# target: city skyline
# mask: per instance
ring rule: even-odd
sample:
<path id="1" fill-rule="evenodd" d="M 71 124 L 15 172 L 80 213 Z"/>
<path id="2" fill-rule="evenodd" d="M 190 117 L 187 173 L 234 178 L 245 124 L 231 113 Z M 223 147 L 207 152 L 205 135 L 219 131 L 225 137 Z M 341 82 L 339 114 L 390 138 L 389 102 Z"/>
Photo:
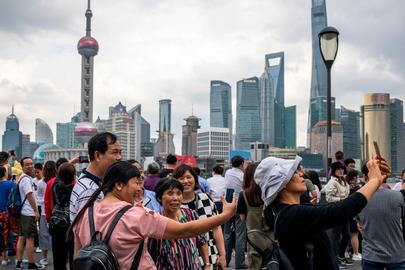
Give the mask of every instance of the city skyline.
<path id="1" fill-rule="evenodd" d="M 220 80 L 228 82 L 232 88 L 233 110 L 236 113 L 236 82 L 250 75 L 259 76 L 263 70 L 262 59 L 265 54 L 277 51 L 285 51 L 285 94 L 286 106 L 297 105 L 297 145 L 305 145 L 311 70 L 311 2 L 281 1 L 257 1 L 224 3 L 220 2 L 210 3 L 198 2 L 192 5 L 184 1 L 178 1 L 174 4 L 124 1 L 112 5 L 106 1 L 96 1 L 91 8 L 96 15 L 92 19 L 92 30 L 102 46 L 97 57 L 97 65 L 94 75 L 94 120 L 99 114 L 102 119 L 107 119 L 108 107 L 121 101 L 130 108 L 132 104 L 143 104 L 143 116 L 150 122 L 152 131 L 158 130 L 158 99 L 172 98 L 172 125 L 177 153 L 181 148 L 181 129 L 183 118 L 189 116 L 193 106 L 195 115 L 202 119 L 201 128 L 209 127 L 209 93 L 211 80 Z M 20 1 L 3 1 L 0 5 L 0 38 L 5 41 L 0 45 L 0 93 L 4 95 L 0 102 L 0 133 L 4 132 L 6 118 L 10 113 L 11 105 L 15 103 L 15 113 L 19 119 L 21 131 L 34 137 L 35 118 L 41 118 L 49 124 L 55 135 L 57 122 L 67 122 L 80 109 L 80 57 L 77 53 L 76 42 L 85 29 L 83 15 L 86 1 L 71 3 L 57 0 L 54 4 L 35 2 L 29 8 Z M 401 16 L 405 3 L 389 1 L 381 3 L 338 1 L 327 1 L 328 22 L 341 32 L 338 56 L 332 70 L 332 94 L 336 99 L 336 108 L 342 105 L 351 110 L 359 111 L 364 92 L 387 92 L 393 97 L 405 100 L 404 56 L 401 46 L 405 41 L 405 34 L 400 30 L 405 21 Z M 123 15 L 116 18 L 112 15 L 118 12 Z M 221 15 L 225 13 L 229 14 L 226 21 Z"/>

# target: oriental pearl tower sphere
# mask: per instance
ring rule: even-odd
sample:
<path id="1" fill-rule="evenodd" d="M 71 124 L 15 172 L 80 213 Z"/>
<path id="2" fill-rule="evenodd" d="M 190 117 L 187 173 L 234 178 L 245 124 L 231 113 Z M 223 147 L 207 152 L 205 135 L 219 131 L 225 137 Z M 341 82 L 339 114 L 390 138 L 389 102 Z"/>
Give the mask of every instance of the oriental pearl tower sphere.
<path id="1" fill-rule="evenodd" d="M 94 60 L 94 56 L 97 55 L 99 48 L 98 42 L 91 35 L 91 22 L 92 12 L 90 8 L 90 0 L 88 0 L 88 4 L 87 9 L 85 13 L 86 19 L 86 35 L 79 40 L 77 46 L 79 54 L 82 55 L 81 85 L 81 112 L 80 116 L 81 122 L 93 122 L 93 78 Z"/>

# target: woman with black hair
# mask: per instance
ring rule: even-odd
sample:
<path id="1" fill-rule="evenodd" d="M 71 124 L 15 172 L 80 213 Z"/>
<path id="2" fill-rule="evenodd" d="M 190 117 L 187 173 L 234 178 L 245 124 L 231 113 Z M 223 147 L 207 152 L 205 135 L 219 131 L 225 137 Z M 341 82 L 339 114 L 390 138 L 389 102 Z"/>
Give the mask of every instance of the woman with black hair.
<path id="1" fill-rule="evenodd" d="M 208 219 L 202 219 L 185 223 L 177 222 L 145 208 L 139 203 L 129 209 L 121 218 L 117 224 L 111 236 L 109 243 L 110 249 L 113 250 L 121 269 L 125 270 L 130 269 L 133 260 L 142 242 L 150 238 L 161 239 L 173 239 L 194 237 L 202 234 L 223 223 L 234 215 L 236 208 L 236 199 L 231 203 L 226 203 L 223 199 L 224 207 L 224 212 L 220 215 L 215 216 Z M 75 240 L 75 254 L 83 246 L 91 243 L 91 238 L 89 224 L 88 209 L 91 205 L 94 210 L 94 223 L 96 230 L 105 235 L 116 213 L 128 205 L 133 205 L 136 192 L 139 192 L 140 186 L 140 174 L 137 168 L 125 161 L 119 161 L 109 167 L 104 177 L 102 186 L 96 191 L 80 211 L 73 223 L 69 232 L 70 236 L 73 229 Z M 147 249 L 143 249 L 139 267 L 139 269 L 157 269 Z M 104 191 L 104 199 L 96 202 L 97 196 Z"/>
<path id="2" fill-rule="evenodd" d="M 200 219 L 204 219 L 209 217 L 219 215 L 215 204 L 212 200 L 206 193 L 198 193 L 195 191 L 199 189 L 198 177 L 190 165 L 182 164 L 173 171 L 173 177 L 179 180 L 184 188 L 182 204 L 182 207 L 188 208 L 196 211 Z M 214 227 L 207 233 L 209 257 L 209 263 L 212 265 L 219 265 L 224 269 L 226 269 L 226 264 L 224 240 L 221 226 Z"/>
<path id="3" fill-rule="evenodd" d="M 383 159 L 371 159 L 367 164 L 370 172 L 369 176 L 370 180 L 361 188 L 349 197 L 339 202 L 314 205 L 310 204 L 300 205 L 300 196 L 307 190 L 302 172 L 297 170 L 299 164 L 302 159 L 298 156 L 293 160 L 287 160 L 269 157 L 261 161 L 255 173 L 254 179 L 261 188 L 263 200 L 267 206 L 265 210 L 265 218 L 268 225 L 274 229 L 274 218 L 278 216 L 276 227 L 279 245 L 291 262 L 294 269 L 306 270 L 312 269 L 317 270 L 339 270 L 335 255 L 332 250 L 331 243 L 324 230 L 332 228 L 344 223 L 349 219 L 357 215 L 364 208 L 368 201 L 379 188 L 385 177 L 390 174 L 390 168 Z"/>
<path id="4" fill-rule="evenodd" d="M 154 257 L 157 269 L 163 269 L 161 270 L 172 269 L 197 270 L 203 269 L 199 259 L 199 254 L 203 258 L 204 268 L 209 269 L 210 267 L 208 256 L 208 245 L 205 235 L 202 235 L 194 237 L 168 240 L 164 239 L 152 239 L 149 250 L 152 256 L 156 253 Z M 181 204 L 183 196 L 183 186 L 179 181 L 173 178 L 162 179 L 155 187 L 156 197 L 162 207 L 161 214 L 164 216 L 181 223 L 185 223 L 200 219 L 195 211 L 187 208 L 182 208 Z"/>
<path id="5" fill-rule="evenodd" d="M 344 176 L 345 172 L 345 167 L 342 163 L 338 162 L 334 162 L 331 166 L 331 177 L 329 181 L 324 188 L 323 191 L 325 193 L 327 202 L 336 202 L 341 201 L 345 199 L 349 196 L 350 190 L 350 185 L 346 181 Z M 330 231 L 330 235 L 333 243 L 338 263 L 340 265 L 349 266 L 354 264 L 345 257 L 346 250 L 350 239 L 350 234 L 349 221 L 348 221 L 334 228 Z"/>
<path id="6" fill-rule="evenodd" d="M 239 195 L 237 212 L 240 216 L 241 220 L 246 223 L 247 232 L 254 229 L 259 229 L 265 232 L 269 236 L 266 238 L 261 235 L 254 233 L 247 235 L 248 238 L 262 250 L 264 250 L 269 247 L 271 243 L 270 241 L 271 233 L 263 218 L 263 211 L 264 203 L 261 197 L 261 188 L 254 180 L 254 176 L 257 166 L 256 164 L 249 164 L 245 170 L 243 180 L 243 190 Z M 249 269 L 261 269 L 262 259 L 258 252 L 249 244 L 247 246 L 248 257 L 247 255 Z"/>

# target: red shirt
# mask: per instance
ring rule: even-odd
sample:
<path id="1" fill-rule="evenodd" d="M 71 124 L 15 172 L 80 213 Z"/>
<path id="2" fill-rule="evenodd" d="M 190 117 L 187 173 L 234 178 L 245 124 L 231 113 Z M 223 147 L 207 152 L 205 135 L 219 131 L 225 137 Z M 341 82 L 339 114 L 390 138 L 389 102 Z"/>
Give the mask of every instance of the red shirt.
<path id="1" fill-rule="evenodd" d="M 46 220 L 49 221 L 52 213 L 53 206 L 52 187 L 55 181 L 55 178 L 51 178 L 47 183 L 45 192 L 44 199 L 45 212 Z"/>

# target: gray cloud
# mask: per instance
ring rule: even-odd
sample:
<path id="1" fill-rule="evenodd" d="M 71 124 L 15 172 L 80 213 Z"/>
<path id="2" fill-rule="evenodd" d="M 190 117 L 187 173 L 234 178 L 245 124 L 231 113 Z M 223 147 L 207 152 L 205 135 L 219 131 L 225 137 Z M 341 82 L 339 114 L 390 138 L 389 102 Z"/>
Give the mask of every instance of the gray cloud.
<path id="1" fill-rule="evenodd" d="M 209 81 L 215 79 L 226 81 L 232 85 L 234 102 L 236 97 L 236 81 L 246 77 L 262 75 L 264 65 L 264 54 L 281 50 L 285 52 L 285 83 L 286 101 L 288 105 L 297 104 L 298 118 L 298 145 L 306 144 L 306 128 L 311 70 L 311 38 L 310 1 L 281 0 L 227 1 L 178 0 L 174 1 L 123 0 L 119 1 L 99 0 L 92 2 L 93 14 L 93 35 L 100 43 L 100 51 L 95 60 L 95 115 L 107 117 L 108 107 L 122 101 L 129 107 L 142 102 L 144 116 L 152 123 L 152 130 L 157 130 L 158 116 L 158 99 L 169 98 L 173 99 L 172 120 L 177 150 L 181 149 L 181 127 L 184 123 L 183 119 L 191 114 L 191 103 L 194 108 L 194 113 L 202 119 L 202 128 L 209 124 Z M 77 41 L 84 33 L 86 1 L 31 1 L 29 5 L 21 0 L 14 1 L 8 0 L 0 2 L 0 40 L 0 63 L 7 63 L 0 65 L 0 133 L 4 130 L 4 118 L 10 112 L 11 99 L 16 101 L 22 128 L 33 133 L 33 116 L 47 120 L 54 130 L 56 121 L 68 121 L 73 113 L 73 106 L 80 107 L 80 58 L 75 47 Z M 402 29 L 405 22 L 400 13 L 405 9 L 405 2 L 390 0 L 386 1 L 368 0 L 354 1 L 327 1 L 329 24 L 339 29 L 341 42 L 337 59 L 332 72 L 333 94 L 337 99 L 337 103 L 358 111 L 364 91 L 388 91 L 392 96 L 404 99 L 405 69 L 405 56 L 402 52 L 405 41 L 405 34 Z"/>

